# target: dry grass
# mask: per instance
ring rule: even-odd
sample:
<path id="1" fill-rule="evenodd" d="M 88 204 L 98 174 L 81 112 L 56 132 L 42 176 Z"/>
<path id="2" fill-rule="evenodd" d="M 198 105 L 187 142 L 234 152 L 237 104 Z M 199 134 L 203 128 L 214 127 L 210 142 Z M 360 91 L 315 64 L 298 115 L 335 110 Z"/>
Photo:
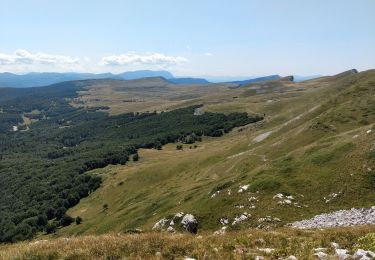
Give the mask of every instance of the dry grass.
<path id="1" fill-rule="evenodd" d="M 293 254 L 299 259 L 313 259 L 313 248 L 326 247 L 332 256 L 334 251 L 330 248 L 330 242 L 337 242 L 343 248 L 353 250 L 359 238 L 370 232 L 375 232 L 375 227 L 364 227 L 328 229 L 326 230 L 306 231 L 285 228 L 266 231 L 252 229 L 236 232 L 230 232 L 224 235 L 212 235 L 212 233 L 204 232 L 196 236 L 185 234 L 151 233 L 139 234 L 110 234 L 94 236 L 86 236 L 34 241 L 0 246 L 0 259 L 7 259 L 136 259 L 181 259 L 185 257 L 191 257 L 197 259 L 253 259 L 257 256 L 263 256 L 267 259 L 285 258 Z M 275 249 L 271 254 L 266 254 L 258 249 L 269 248 Z"/>

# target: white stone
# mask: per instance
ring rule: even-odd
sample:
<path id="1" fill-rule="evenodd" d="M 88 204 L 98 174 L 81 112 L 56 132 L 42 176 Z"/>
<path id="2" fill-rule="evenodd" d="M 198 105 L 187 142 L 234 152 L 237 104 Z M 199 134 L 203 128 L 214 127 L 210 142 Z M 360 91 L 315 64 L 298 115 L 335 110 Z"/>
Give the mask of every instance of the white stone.
<path id="1" fill-rule="evenodd" d="M 220 191 L 217 191 L 211 195 L 211 198 L 213 198 L 220 194 Z"/>
<path id="2" fill-rule="evenodd" d="M 167 232 L 171 233 L 175 233 L 175 229 L 171 226 L 170 225 L 167 229 Z"/>
<path id="3" fill-rule="evenodd" d="M 318 252 L 313 255 L 316 256 L 318 259 L 323 260 L 327 259 L 327 255 L 328 256 L 326 253 L 322 252 Z"/>
<path id="4" fill-rule="evenodd" d="M 242 222 L 248 219 L 251 216 L 246 212 L 244 212 L 244 213 L 239 216 L 240 217 L 235 217 L 234 221 L 232 222 L 232 226 Z"/>
<path id="5" fill-rule="evenodd" d="M 318 248 L 314 249 L 314 252 L 326 252 L 327 250 L 327 248 Z"/>
<path id="6" fill-rule="evenodd" d="M 358 259 L 362 260 L 375 259 L 375 253 L 371 251 L 367 251 L 362 249 L 358 249 L 355 253 L 354 252 L 353 259 Z"/>
<path id="7" fill-rule="evenodd" d="M 184 216 L 184 212 L 178 212 L 180 213 L 176 213 L 174 217 L 175 218 L 180 218 Z"/>
<path id="8" fill-rule="evenodd" d="M 228 226 L 224 226 L 219 230 L 214 232 L 214 235 L 224 235 L 226 233 L 227 227 Z"/>
<path id="9" fill-rule="evenodd" d="M 229 222 L 230 221 L 226 218 L 222 218 L 221 217 L 220 222 L 222 225 L 227 225 Z"/>
<path id="10" fill-rule="evenodd" d="M 248 184 L 246 185 L 240 186 L 239 191 L 238 189 L 238 193 L 242 193 L 243 192 L 248 190 L 246 189 L 248 189 L 250 185 Z"/>
<path id="11" fill-rule="evenodd" d="M 164 218 L 155 223 L 152 229 L 153 230 L 159 230 L 163 228 L 168 221 L 168 219 Z"/>
<path id="12" fill-rule="evenodd" d="M 259 248 L 258 250 L 267 254 L 271 254 L 275 249 L 269 248 Z"/>
<path id="13" fill-rule="evenodd" d="M 337 259 L 344 260 L 350 258 L 350 256 L 347 252 L 349 251 L 345 249 L 337 249 L 339 248 L 335 249 L 336 255 L 339 258 Z"/>
<path id="14" fill-rule="evenodd" d="M 284 197 L 284 195 L 280 193 L 276 194 L 274 197 L 273 195 L 273 199 L 279 198 L 277 199 L 283 199 Z"/>

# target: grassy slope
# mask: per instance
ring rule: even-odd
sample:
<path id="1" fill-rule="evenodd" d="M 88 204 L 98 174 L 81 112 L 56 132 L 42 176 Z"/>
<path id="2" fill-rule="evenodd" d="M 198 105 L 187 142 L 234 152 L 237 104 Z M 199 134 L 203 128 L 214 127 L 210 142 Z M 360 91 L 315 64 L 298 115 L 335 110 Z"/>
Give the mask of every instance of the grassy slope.
<path id="1" fill-rule="evenodd" d="M 336 242 L 343 248 L 348 249 L 350 254 L 354 253 L 357 245 L 364 249 L 374 249 L 367 243 L 363 243 L 361 237 L 370 232 L 374 232 L 374 227 L 358 227 L 354 228 L 347 228 L 311 231 L 305 231 L 286 229 L 276 229 L 271 232 L 260 230 L 249 230 L 229 233 L 224 236 L 213 235 L 206 232 L 197 237 L 187 234 L 162 234 L 158 233 L 136 234 L 108 234 L 96 236 L 91 235 L 74 238 L 64 238 L 31 242 L 25 242 L 9 245 L 0 245 L 0 259 L 111 259 L 183 259 L 188 256 L 197 259 L 253 259 L 257 256 L 263 256 L 267 259 L 285 259 L 289 256 L 293 255 L 300 259 L 318 259 L 313 255 L 316 248 L 327 248 L 327 253 L 331 255 L 326 259 L 337 259 L 331 246 L 331 242 Z M 266 253 L 260 249 L 269 248 L 274 250 L 270 253 Z"/>
<path id="2" fill-rule="evenodd" d="M 180 211 L 192 213 L 199 218 L 201 229 L 218 230 L 220 226 L 218 219 L 225 216 L 233 220 L 234 216 L 246 211 L 252 214 L 250 220 L 244 223 L 241 227 L 250 227 L 258 225 L 258 218 L 268 215 L 282 219 L 281 224 L 309 217 L 322 212 L 351 207 L 367 207 L 374 204 L 375 189 L 367 183 L 368 168 L 373 168 L 375 164 L 368 159 L 368 154 L 375 140 L 375 133 L 365 134 L 375 121 L 375 70 L 339 78 L 323 78 L 296 84 L 284 83 L 283 87 L 287 92 L 278 93 L 274 92 L 254 95 L 246 88 L 237 94 L 239 98 L 233 98 L 231 94 L 216 95 L 211 99 L 206 96 L 198 101 L 206 103 L 206 111 L 218 111 L 222 112 L 243 111 L 266 114 L 267 120 L 262 124 L 247 127 L 241 131 L 235 130 L 221 138 L 215 139 L 206 138 L 195 150 L 185 146 L 183 151 L 176 151 L 175 145 L 167 145 L 162 151 L 152 150 L 140 150 L 141 161 L 123 166 L 112 166 L 93 172 L 103 175 L 105 180 L 101 188 L 83 200 L 67 213 L 73 216 L 82 216 L 83 222 L 80 226 L 73 225 L 59 231 L 57 235 L 88 234 L 101 234 L 110 231 L 120 232 L 135 228 L 150 229 L 158 219 Z M 279 192 L 291 193 L 303 207 L 279 205 L 272 197 Z M 259 198 L 255 209 L 240 209 L 233 207 L 237 204 L 250 204 L 246 201 L 251 195 Z M 252 141 L 256 136 L 269 131 L 274 131 L 267 139 L 258 143 Z M 254 193 L 237 193 L 240 184 L 251 184 L 250 188 Z M 214 198 L 209 195 L 224 183 L 227 188 Z M 325 204 L 323 197 L 341 192 L 340 196 Z M 104 211 L 102 205 L 107 203 L 110 207 Z M 226 194 L 229 185 L 232 192 L 230 196 Z M 296 91 L 303 87 L 305 91 Z M 358 138 L 352 139 L 355 134 Z"/>

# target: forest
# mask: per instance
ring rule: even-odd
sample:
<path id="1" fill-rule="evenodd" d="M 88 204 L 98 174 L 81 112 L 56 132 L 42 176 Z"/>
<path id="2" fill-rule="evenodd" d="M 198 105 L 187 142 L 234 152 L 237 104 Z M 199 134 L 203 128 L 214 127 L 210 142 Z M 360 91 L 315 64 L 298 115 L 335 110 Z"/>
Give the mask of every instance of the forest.
<path id="1" fill-rule="evenodd" d="M 87 85 L 85 81 L 59 83 L 50 87 L 19 89 L 0 89 L 0 242 L 13 242 L 32 238 L 39 232 L 53 233 L 59 227 L 71 224 L 75 220 L 66 214 L 66 211 L 99 187 L 101 183 L 101 177 L 90 174 L 90 170 L 104 167 L 110 164 L 125 164 L 131 156 L 140 159 L 136 150 L 140 148 L 161 149 L 166 143 L 184 142 L 193 143 L 205 136 L 219 137 L 233 128 L 262 120 L 260 116 L 250 116 L 246 113 L 233 113 L 228 115 L 217 113 L 207 113 L 197 116 L 193 111 L 199 106 L 193 106 L 160 113 L 130 113 L 112 116 L 94 109 L 74 108 L 69 105 L 69 101 L 77 96 L 77 92 Z M 21 127 L 25 115 L 35 120 L 26 127 Z M 12 126 L 20 126 L 20 130 L 15 130 Z M 77 219 L 76 223 L 85 220 Z"/>

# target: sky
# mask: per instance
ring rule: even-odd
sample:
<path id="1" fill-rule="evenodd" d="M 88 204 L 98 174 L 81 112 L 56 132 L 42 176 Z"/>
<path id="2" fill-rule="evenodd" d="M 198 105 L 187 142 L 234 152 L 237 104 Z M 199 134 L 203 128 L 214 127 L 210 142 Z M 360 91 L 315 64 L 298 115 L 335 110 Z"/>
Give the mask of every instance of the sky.
<path id="1" fill-rule="evenodd" d="M 0 72 L 20 73 L 49 71 L 64 72 L 119 72 L 142 69 L 167 70 L 178 76 L 258 76 L 274 74 L 285 75 L 330 75 L 354 68 L 360 71 L 375 68 L 375 0 L 191 0 L 66 0 L 62 1 L 42 0 L 0 0 Z"/>

